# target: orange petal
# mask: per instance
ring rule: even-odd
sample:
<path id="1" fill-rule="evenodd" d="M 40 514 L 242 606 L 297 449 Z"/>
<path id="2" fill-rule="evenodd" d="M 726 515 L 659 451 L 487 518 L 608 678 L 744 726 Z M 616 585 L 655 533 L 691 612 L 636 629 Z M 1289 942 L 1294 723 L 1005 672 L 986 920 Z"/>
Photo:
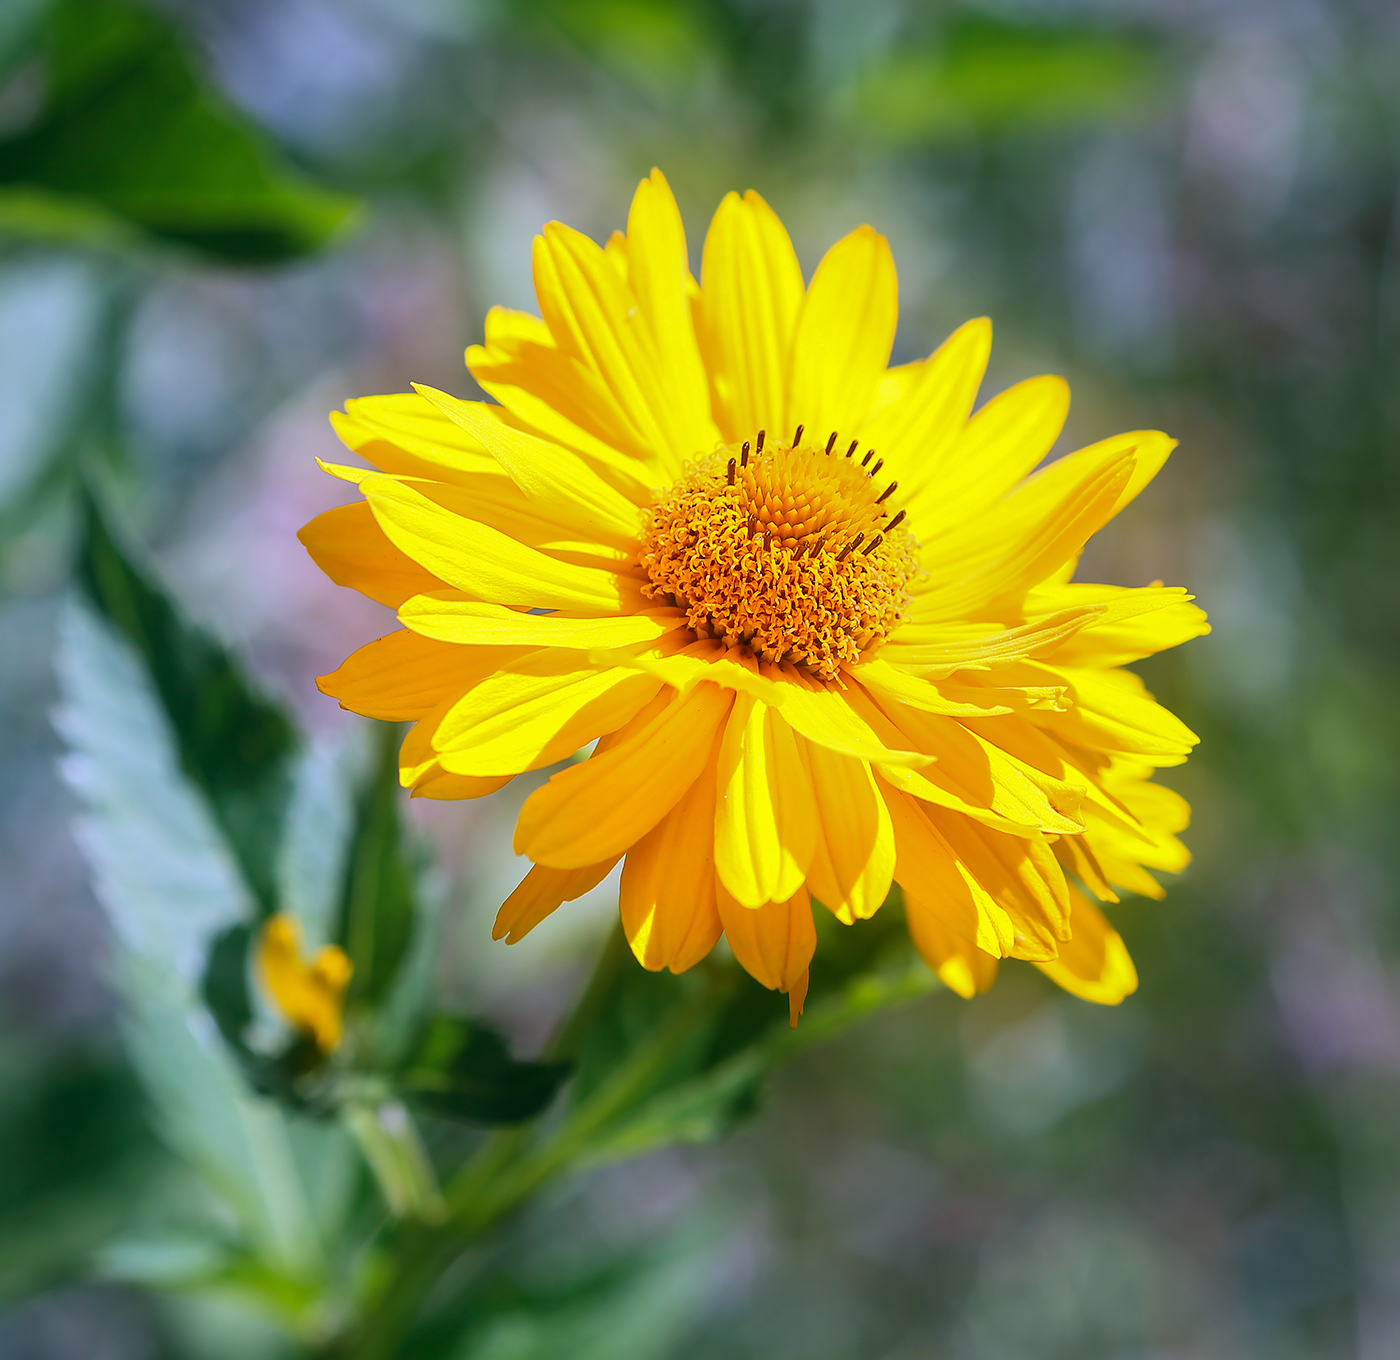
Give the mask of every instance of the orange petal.
<path id="1" fill-rule="evenodd" d="M 907 922 L 911 937 L 922 956 L 947 987 L 965 999 L 988 990 L 996 979 L 999 960 L 949 929 L 936 910 L 906 889 L 904 895 Z"/>
<path id="2" fill-rule="evenodd" d="M 362 501 L 325 511 L 300 529 L 297 536 L 318 567 L 336 584 L 351 588 L 394 609 L 414 595 L 441 589 L 444 583 L 392 544 L 376 521 L 368 504 Z"/>
<path id="3" fill-rule="evenodd" d="M 514 836 L 516 852 L 558 868 L 582 867 L 625 852 L 653 828 L 680 799 L 705 767 L 715 735 L 732 704 L 732 693 L 704 683 L 584 762 L 559 772 L 525 801 Z"/>
<path id="4" fill-rule="evenodd" d="M 805 992 L 809 965 L 815 953 L 816 936 L 809 895 L 803 887 L 786 901 L 766 903 L 758 907 L 744 907 L 726 891 L 721 882 L 717 895 L 719 914 L 729 944 L 740 964 L 765 987 L 785 992 L 799 987 Z"/>
<path id="5" fill-rule="evenodd" d="M 681 973 L 708 955 L 722 932 L 716 905 L 713 833 L 717 770 L 714 752 L 702 772 L 674 808 L 628 852 L 621 880 L 620 909 L 624 928 L 637 960 L 649 969 Z"/>
<path id="6" fill-rule="evenodd" d="M 580 897 L 602 882 L 618 861 L 614 857 L 595 864 L 575 869 L 561 870 L 539 865 L 534 866 L 501 906 L 493 926 L 492 939 L 505 939 L 507 944 L 517 943 L 563 903 Z"/>

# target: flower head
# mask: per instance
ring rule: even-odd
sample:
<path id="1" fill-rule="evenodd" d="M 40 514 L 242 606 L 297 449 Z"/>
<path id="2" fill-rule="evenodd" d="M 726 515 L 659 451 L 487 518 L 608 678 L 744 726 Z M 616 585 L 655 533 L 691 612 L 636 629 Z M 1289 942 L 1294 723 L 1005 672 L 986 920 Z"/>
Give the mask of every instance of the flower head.
<path id="1" fill-rule="evenodd" d="M 311 1037 L 322 1052 L 331 1053 L 340 1043 L 343 1020 L 343 997 L 354 970 L 351 960 L 338 945 L 324 945 L 308 963 L 302 958 L 300 926 L 294 917 L 279 913 L 268 920 L 260 935 L 257 954 L 259 971 L 267 990 L 283 1018 L 296 1029 Z"/>
<path id="2" fill-rule="evenodd" d="M 1207 631 L 1184 589 L 1070 583 L 1085 540 L 1143 489 L 1174 445 L 1158 431 L 1118 435 L 1036 470 L 1061 431 L 1069 396 L 1060 378 L 1030 378 L 972 411 L 990 350 L 990 323 L 969 321 L 924 361 L 888 367 L 898 305 L 894 266 L 885 238 L 863 226 L 830 248 L 807 286 L 785 229 L 758 195 L 728 195 L 712 220 L 698 285 L 690 271 L 680 216 L 659 171 L 638 187 L 627 226 L 603 247 L 555 222 L 534 242 L 539 318 L 495 308 L 467 366 L 496 404 L 464 402 L 434 390 L 354 401 L 334 421 L 342 439 L 376 469 L 328 468 L 359 485 L 365 500 L 314 519 L 301 538 L 329 576 L 396 608 L 404 628 L 359 650 L 320 686 L 357 713 L 415 724 L 402 749 L 402 782 L 424 797 L 476 797 L 597 743 L 525 800 L 514 843 L 536 865 L 502 907 L 494 933 L 512 942 L 623 863 L 620 912 L 635 954 L 647 968 L 688 969 L 725 936 L 744 967 L 800 1010 L 815 942 L 813 899 L 848 924 L 873 914 L 898 882 L 915 944 L 950 987 L 967 996 L 990 985 L 1000 958 L 1029 959 L 1076 995 L 1111 1003 L 1136 986 L 1131 960 L 1096 904 L 1122 889 L 1161 896 L 1150 870 L 1183 868 L 1186 804 L 1149 780 L 1154 768 L 1181 762 L 1197 739 L 1120 666 Z"/>

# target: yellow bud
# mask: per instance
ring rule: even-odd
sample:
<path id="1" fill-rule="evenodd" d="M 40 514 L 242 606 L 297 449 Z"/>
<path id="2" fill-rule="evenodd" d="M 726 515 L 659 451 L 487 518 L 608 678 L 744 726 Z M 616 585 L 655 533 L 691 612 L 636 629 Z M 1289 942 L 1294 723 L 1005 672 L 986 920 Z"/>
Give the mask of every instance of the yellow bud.
<path id="1" fill-rule="evenodd" d="M 338 945 L 323 946 L 308 964 L 301 955 L 301 931 L 297 920 L 283 913 L 270 918 L 261 932 L 258 948 L 258 966 L 263 983 L 286 1022 L 312 1037 L 323 1052 L 333 1051 L 339 1044 L 342 1031 L 344 994 L 353 973 L 353 963 Z"/>

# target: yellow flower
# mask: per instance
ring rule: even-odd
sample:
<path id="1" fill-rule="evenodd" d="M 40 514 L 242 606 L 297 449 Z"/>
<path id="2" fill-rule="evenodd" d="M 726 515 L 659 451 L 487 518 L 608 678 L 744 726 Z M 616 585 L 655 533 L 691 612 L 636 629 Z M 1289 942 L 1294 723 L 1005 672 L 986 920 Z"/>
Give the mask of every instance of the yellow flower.
<path id="1" fill-rule="evenodd" d="M 364 501 L 320 515 L 300 536 L 329 576 L 397 609 L 405 628 L 366 646 L 319 683 L 347 709 L 414 726 L 402 749 L 402 781 L 420 796 L 474 798 L 598 743 L 525 800 L 514 845 L 536 865 L 502 907 L 494 933 L 514 943 L 561 904 L 594 887 L 622 857 L 621 915 L 635 954 L 647 968 L 689 969 L 724 935 L 744 967 L 800 1010 L 815 944 L 812 898 L 847 923 L 872 915 L 899 882 L 915 944 L 948 985 L 966 996 L 990 985 L 1000 957 L 1028 959 L 1078 996 L 1114 1003 L 1137 984 L 1126 950 L 1091 898 L 1115 902 L 1115 887 L 1161 896 L 1147 868 L 1182 869 L 1186 804 L 1148 781 L 1154 767 L 1181 763 L 1197 739 L 1120 666 L 1207 631 L 1184 589 L 1069 583 L 1085 540 L 1143 489 L 1174 445 L 1160 432 L 1125 433 L 1036 469 L 1061 432 L 1069 395 L 1061 378 L 1030 378 L 972 411 L 990 349 L 990 323 L 971 320 L 924 361 L 888 368 L 897 310 L 896 274 L 886 239 L 862 226 L 830 248 L 807 287 L 785 228 L 757 194 L 726 197 L 708 230 L 699 284 L 690 273 L 681 218 L 663 176 L 641 182 L 626 227 L 603 247 L 555 222 L 534 243 L 539 317 L 494 308 L 466 364 L 495 404 L 459 401 L 434 389 L 355 400 L 332 418 L 343 441 L 376 469 L 328 467 L 360 487 Z"/>
<path id="2" fill-rule="evenodd" d="M 334 944 L 322 947 L 308 964 L 302 960 L 299 922 L 283 913 L 270 918 L 260 934 L 257 957 L 260 974 L 270 996 L 287 1022 L 312 1038 L 323 1052 L 332 1052 L 340 1043 L 343 1019 L 343 996 L 353 973 L 353 964 L 342 949 Z"/>

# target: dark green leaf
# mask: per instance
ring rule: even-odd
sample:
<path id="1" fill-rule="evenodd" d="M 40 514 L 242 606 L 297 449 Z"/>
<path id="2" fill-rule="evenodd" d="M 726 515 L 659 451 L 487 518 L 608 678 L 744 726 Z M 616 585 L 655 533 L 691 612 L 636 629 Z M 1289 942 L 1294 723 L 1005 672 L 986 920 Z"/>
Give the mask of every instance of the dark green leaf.
<path id="1" fill-rule="evenodd" d="M 85 526 L 78 571 L 80 583 L 95 608 L 129 640 L 146 666 L 177 743 L 183 770 L 205 797 L 264 913 L 275 910 L 274 865 L 291 788 L 290 766 L 298 742 L 285 714 L 252 687 L 228 652 L 209 635 L 182 620 L 166 597 L 135 567 L 117 543 L 91 493 L 85 497 Z"/>
<path id="2" fill-rule="evenodd" d="M 31 1289 L 69 1272 L 129 1217 L 157 1149 L 144 1113 L 142 1096 L 128 1070 L 95 1055 L 73 1052 L 19 1060 L 7 1054 L 0 1072 L 0 1270 L 0 1292 Z"/>
<path id="3" fill-rule="evenodd" d="M 872 1010 L 923 992 L 937 984 L 910 947 L 897 891 L 876 917 L 847 928 L 817 906 L 819 944 L 812 968 L 805 1015 L 796 1029 L 790 1025 L 787 998 L 760 986 L 732 960 L 711 959 L 680 977 L 639 969 L 619 931 L 596 978 L 595 991 L 580 1008 L 575 1037 L 567 1035 L 562 1052 L 577 1052 L 579 1071 L 571 1096 L 575 1109 L 607 1096 L 610 1087 L 634 1071 L 646 1072 L 644 1084 L 590 1140 L 593 1156 L 620 1156 L 671 1141 L 711 1141 L 760 1108 L 763 1083 L 776 1065 L 794 1052 L 859 1020 Z"/>
<path id="4" fill-rule="evenodd" d="M 520 1123 L 544 1111 L 571 1070 L 568 1063 L 513 1060 L 503 1039 L 489 1027 L 466 1018 L 441 1015 L 432 1020 L 416 1055 L 398 1079 L 401 1088 L 420 1108 L 447 1117 L 488 1124 Z"/>
<path id="5" fill-rule="evenodd" d="M 45 33 L 47 89 L 45 102 L 34 124 L 0 146 L 0 184 L 68 197 L 132 223 L 153 235 L 232 262 L 265 263 L 294 257 L 323 245 L 347 220 L 353 209 L 352 201 L 310 186 L 278 163 L 265 136 L 203 81 L 171 23 L 129 0 L 61 0 L 49 14 Z"/>
<path id="6" fill-rule="evenodd" d="M 379 743 L 378 758 L 359 798 L 350 850 L 339 937 L 354 965 L 351 998 L 369 1001 L 381 999 L 392 984 L 411 942 L 416 916 L 414 869 L 407 856 L 400 823 L 397 749 L 401 734 L 396 726 L 380 724 L 376 735 Z"/>
<path id="7" fill-rule="evenodd" d="M 202 982 L 203 998 L 226 1041 L 236 1050 L 245 1052 L 244 1035 L 253 1018 L 253 1009 L 247 981 L 248 956 L 253 931 L 245 924 L 238 924 L 224 931 L 212 942 Z"/>

